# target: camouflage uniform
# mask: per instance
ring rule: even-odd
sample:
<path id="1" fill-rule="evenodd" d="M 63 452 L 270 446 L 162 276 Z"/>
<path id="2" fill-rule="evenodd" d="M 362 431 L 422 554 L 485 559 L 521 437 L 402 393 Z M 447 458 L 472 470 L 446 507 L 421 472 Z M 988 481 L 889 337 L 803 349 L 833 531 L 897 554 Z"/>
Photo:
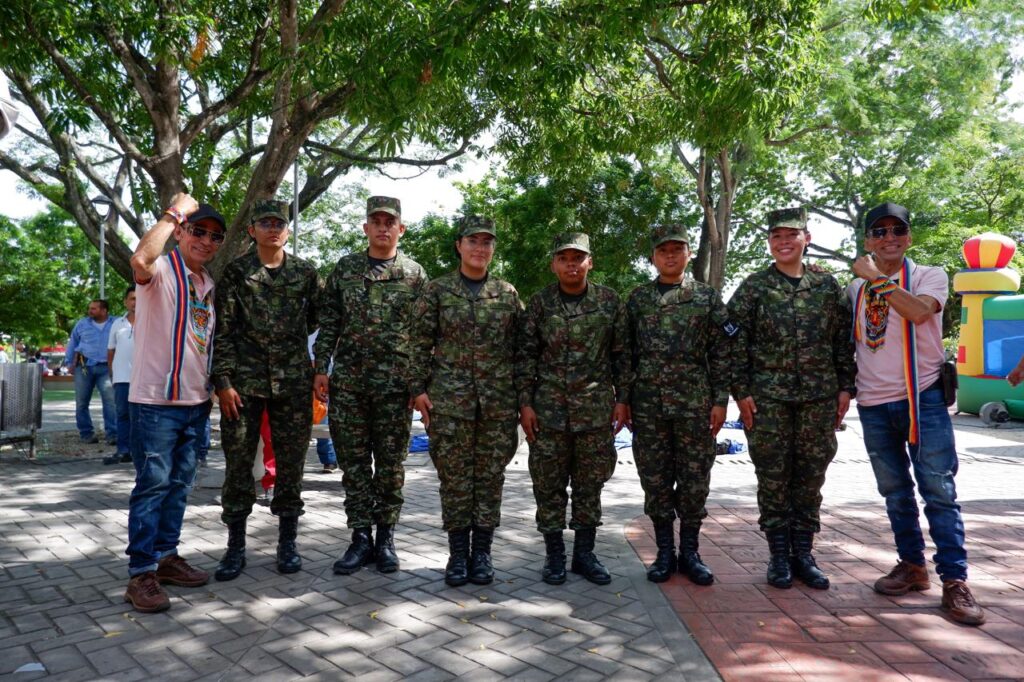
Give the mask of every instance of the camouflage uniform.
<path id="1" fill-rule="evenodd" d="M 815 533 L 820 529 L 819 510 L 826 469 L 836 453 L 835 423 L 838 393 L 845 390 L 853 394 L 856 369 L 852 339 L 850 304 L 841 287 L 830 274 L 806 271 L 796 287 L 773 265 L 746 278 L 729 302 L 730 315 L 740 328 L 736 348 L 733 395 L 738 400 L 751 395 L 757 407 L 753 428 L 746 432 L 758 482 L 759 524 L 764 532 L 788 528 Z M 806 215 L 794 208 L 771 213 L 770 226 L 802 229 L 806 224 Z"/>
<path id="2" fill-rule="evenodd" d="M 517 449 L 517 396 L 514 384 L 514 356 L 517 332 L 523 309 L 517 291 L 511 284 L 490 276 L 475 296 L 456 271 L 428 283 L 415 306 L 410 383 L 410 395 L 428 394 L 433 405 L 429 416 L 430 454 L 439 476 L 443 526 L 446 531 L 477 527 L 494 528 L 500 524 L 500 507 L 505 468 Z M 466 221 L 459 236 L 464 236 L 474 225 Z"/>
<path id="3" fill-rule="evenodd" d="M 704 505 L 709 492 L 710 474 L 716 455 L 715 439 L 708 428 L 712 406 L 727 406 L 730 377 L 731 336 L 737 333 L 716 290 L 686 277 L 680 287 L 661 295 L 656 280 L 636 288 L 631 294 L 626 305 L 635 378 L 632 393 L 632 415 L 634 430 L 634 452 L 645 497 L 645 513 L 656 523 L 671 523 L 677 515 L 682 528 L 698 528 L 707 514 Z M 654 230 L 655 246 L 671 237 L 672 225 Z M 685 241 L 685 235 L 676 234 L 677 241 Z"/>
<path id="4" fill-rule="evenodd" d="M 216 290 L 218 320 L 211 374 L 216 389 L 235 388 L 242 400 L 238 419 L 221 421 L 222 442 L 226 461 L 226 471 L 222 494 L 222 519 L 228 524 L 248 517 L 255 499 L 252 467 L 258 443 L 262 412 L 267 410 L 274 439 L 277 474 L 271 512 L 284 518 L 302 515 L 301 482 L 312 425 L 312 368 L 308 352 L 308 335 L 317 328 L 317 302 L 319 298 L 319 278 L 311 263 L 287 254 L 276 276 L 272 276 L 254 251 L 228 264 Z M 253 213 L 266 209 L 268 204 L 288 206 L 282 202 L 258 202 Z"/>
<path id="5" fill-rule="evenodd" d="M 630 358 L 626 341 L 625 311 L 615 290 L 589 282 L 583 300 L 570 304 L 563 302 L 558 282 L 536 293 L 528 304 L 521 335 L 517 366 L 517 383 L 520 407 L 533 407 L 540 427 L 530 448 L 529 466 L 537 505 L 536 519 L 539 531 L 546 534 L 566 528 L 567 486 L 572 485 L 572 530 L 601 526 L 601 493 L 604 483 L 612 477 L 616 461 L 610 417 L 615 403 L 629 403 Z M 581 234 L 555 240 L 557 245 L 574 238 L 573 248 L 589 253 L 589 239 Z"/>
<path id="6" fill-rule="evenodd" d="M 327 374 L 333 357 L 334 366 L 330 381 L 329 425 L 343 477 L 347 523 L 349 528 L 368 528 L 374 524 L 397 524 L 403 503 L 404 461 L 408 453 L 411 424 L 407 378 L 409 367 L 409 335 L 414 304 L 428 278 L 421 265 L 399 252 L 393 262 L 381 270 L 372 270 L 367 251 L 342 257 L 325 284 L 321 308 L 321 327 L 315 348 L 317 374 Z M 387 197 L 371 197 L 367 214 L 389 208 L 380 201 L 398 202 Z"/>

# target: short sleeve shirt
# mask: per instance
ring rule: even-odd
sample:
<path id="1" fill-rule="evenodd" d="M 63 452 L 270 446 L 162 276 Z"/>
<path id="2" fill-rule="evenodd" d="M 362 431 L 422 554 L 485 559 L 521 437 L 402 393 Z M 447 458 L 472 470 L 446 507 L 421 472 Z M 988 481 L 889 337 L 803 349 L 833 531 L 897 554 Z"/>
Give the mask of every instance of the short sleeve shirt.
<path id="1" fill-rule="evenodd" d="M 890 306 L 884 344 L 876 350 L 869 349 L 862 339 L 856 342 L 857 376 L 857 402 L 866 407 L 907 399 L 907 387 L 904 374 L 903 350 L 904 346 L 903 318 Z M 940 311 L 932 315 L 923 323 L 916 325 L 918 382 L 920 390 L 926 389 L 938 380 L 945 355 L 942 340 L 942 310 L 948 297 L 949 278 L 942 268 L 914 264 L 911 271 L 911 292 L 916 296 L 924 295 L 934 298 L 940 305 Z M 857 278 L 846 288 L 852 304 L 856 306 L 858 292 L 865 280 Z M 863 310 L 856 310 L 862 329 L 865 323 Z"/>
<path id="2" fill-rule="evenodd" d="M 130 382 L 134 342 L 133 326 L 125 316 L 114 321 L 110 331 L 108 343 L 108 350 L 114 350 L 113 364 L 111 368 L 112 378 L 112 383 L 126 383 Z"/>
<path id="3" fill-rule="evenodd" d="M 163 255 L 156 261 L 156 271 L 151 279 L 145 283 L 137 282 L 137 302 L 134 334 L 135 348 L 130 381 L 129 402 L 157 405 L 197 405 L 209 401 L 209 361 L 215 323 L 215 316 L 212 303 L 214 283 L 211 275 L 204 268 L 201 279 L 186 267 L 185 275 L 193 285 L 187 295 L 188 308 L 184 316 L 185 331 L 178 399 L 173 401 L 166 398 L 174 348 L 177 286 L 169 259 Z"/>

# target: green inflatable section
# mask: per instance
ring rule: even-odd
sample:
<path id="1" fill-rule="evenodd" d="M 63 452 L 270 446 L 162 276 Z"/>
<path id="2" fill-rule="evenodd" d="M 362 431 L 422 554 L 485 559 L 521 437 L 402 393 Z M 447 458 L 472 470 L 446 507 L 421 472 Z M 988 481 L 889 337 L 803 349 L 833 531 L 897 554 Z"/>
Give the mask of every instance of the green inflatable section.
<path id="1" fill-rule="evenodd" d="M 957 395 L 957 411 L 962 412 L 976 414 L 980 411 L 981 406 L 989 402 L 1003 402 L 1012 417 L 1018 419 L 1024 419 L 1024 382 L 1016 387 L 1011 387 L 1005 378 L 992 378 L 970 377 L 958 376 L 959 388 Z"/>

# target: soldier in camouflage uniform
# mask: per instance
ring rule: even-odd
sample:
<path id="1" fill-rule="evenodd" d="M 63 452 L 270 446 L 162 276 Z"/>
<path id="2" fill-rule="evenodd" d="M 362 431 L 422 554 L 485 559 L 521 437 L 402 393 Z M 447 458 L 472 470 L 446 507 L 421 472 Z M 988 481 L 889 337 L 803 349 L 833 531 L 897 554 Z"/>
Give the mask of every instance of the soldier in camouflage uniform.
<path id="1" fill-rule="evenodd" d="M 374 560 L 380 572 L 395 572 L 400 566 L 394 546 L 394 529 L 403 506 L 404 461 L 408 453 L 411 419 L 407 381 L 409 332 L 413 305 L 428 277 L 422 267 L 397 249 L 404 230 L 399 199 L 375 195 L 367 200 L 365 231 L 369 249 L 341 257 L 327 281 L 321 307 L 321 328 L 315 346 L 316 367 L 315 387 L 319 397 L 326 400 L 329 386 L 329 424 L 343 478 L 347 524 L 352 530 L 352 540 L 344 555 L 333 565 L 334 573 L 348 575 Z M 371 528 L 377 524 L 376 544 Z M 327 379 L 333 357 L 333 373 Z"/>
<path id="2" fill-rule="evenodd" d="M 317 328 L 318 275 L 311 264 L 285 252 L 288 235 L 288 203 L 279 201 L 259 201 L 253 206 L 248 230 L 256 249 L 228 264 L 217 288 L 218 331 L 214 348 L 211 375 L 218 394 L 222 417 L 221 428 L 226 470 L 222 494 L 222 520 L 229 526 L 228 548 L 214 575 L 219 581 L 236 578 L 244 567 L 246 520 L 255 501 L 252 467 L 260 435 L 261 417 L 266 409 L 274 437 L 277 481 L 270 511 L 280 519 L 277 566 L 282 574 L 299 571 L 302 563 L 295 546 L 298 518 L 302 514 L 301 483 L 312 423 L 312 372 L 306 338 Z"/>
<path id="3" fill-rule="evenodd" d="M 471 215 L 459 221 L 456 248 L 461 260 L 459 270 L 429 282 L 416 306 L 412 361 L 410 371 L 410 392 L 428 430 L 431 456 L 439 477 L 443 528 L 448 532 L 450 552 L 444 579 L 448 585 L 487 584 L 493 580 L 491 546 L 494 530 L 499 524 L 504 471 L 517 448 L 517 397 L 513 378 L 516 340 L 523 308 L 514 286 L 487 274 L 494 253 L 496 234 L 492 220 Z"/>
<path id="4" fill-rule="evenodd" d="M 544 535 L 547 556 L 541 576 L 546 583 L 558 585 L 566 582 L 564 533 L 568 501 L 567 486 L 572 488 L 572 529 L 576 532 L 571 570 L 598 584 L 608 584 L 612 578 L 593 552 L 597 528 L 601 523 L 601 493 L 604 483 L 612 477 L 615 466 L 614 434 L 629 422 L 629 387 L 630 365 L 624 309 L 615 290 L 588 282 L 588 273 L 593 267 L 588 236 L 579 232 L 555 236 L 551 268 L 559 280 L 534 295 L 527 306 L 517 358 L 516 382 L 519 394 L 520 420 L 530 446 L 529 466 L 537 505 L 536 519 L 539 531 Z"/>
<path id="5" fill-rule="evenodd" d="M 851 338 L 851 310 L 843 290 L 830 274 L 812 271 L 802 264 L 803 253 L 810 242 L 805 209 L 793 208 L 769 213 L 768 244 L 775 262 L 766 269 L 751 275 L 742 283 L 729 302 L 730 315 L 739 326 L 733 392 L 741 412 L 758 481 L 759 523 L 767 538 L 771 555 L 767 576 L 768 583 L 779 588 L 790 588 L 794 573 L 811 588 L 828 589 L 829 582 L 812 557 L 813 537 L 820 529 L 819 510 L 826 469 L 837 449 L 835 430 L 845 414 L 855 390 L 854 350 Z"/>
<path id="6" fill-rule="evenodd" d="M 627 311 L 635 379 L 632 394 L 632 417 L 634 428 L 634 453 L 645 497 L 645 512 L 653 521 L 658 554 L 646 573 L 649 580 L 662 583 L 677 569 L 698 585 L 712 584 L 714 575 L 699 557 L 699 537 L 716 449 L 715 437 L 724 422 L 730 382 L 731 339 L 737 334 L 717 291 L 684 275 L 690 254 L 686 233 L 680 225 L 665 225 L 655 228 L 652 237 L 653 250 L 652 259 L 659 274 L 654 281 L 636 288 L 628 298 Z M 673 523 L 676 516 L 680 518 L 678 562 L 674 552 Z"/>

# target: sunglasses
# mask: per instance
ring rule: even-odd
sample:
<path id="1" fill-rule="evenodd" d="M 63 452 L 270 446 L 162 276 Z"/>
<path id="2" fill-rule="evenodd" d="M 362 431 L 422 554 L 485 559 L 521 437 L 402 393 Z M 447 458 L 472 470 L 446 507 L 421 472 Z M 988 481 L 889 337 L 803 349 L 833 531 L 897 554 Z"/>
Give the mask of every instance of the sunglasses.
<path id="1" fill-rule="evenodd" d="M 910 228 L 905 225 L 895 225 L 895 226 L 871 228 L 868 232 L 871 237 L 875 239 L 883 239 L 891 230 L 891 234 L 895 237 L 902 237 L 909 234 Z"/>
<path id="2" fill-rule="evenodd" d="M 287 226 L 286 222 L 276 219 L 261 219 L 255 222 L 255 226 L 260 229 L 267 230 L 284 230 Z"/>
<path id="3" fill-rule="evenodd" d="M 210 230 L 190 224 L 187 226 L 187 230 L 196 240 L 202 240 L 205 236 L 209 236 L 212 243 L 216 244 L 220 244 L 224 242 L 226 237 L 225 233 L 220 231 L 214 231 Z"/>

